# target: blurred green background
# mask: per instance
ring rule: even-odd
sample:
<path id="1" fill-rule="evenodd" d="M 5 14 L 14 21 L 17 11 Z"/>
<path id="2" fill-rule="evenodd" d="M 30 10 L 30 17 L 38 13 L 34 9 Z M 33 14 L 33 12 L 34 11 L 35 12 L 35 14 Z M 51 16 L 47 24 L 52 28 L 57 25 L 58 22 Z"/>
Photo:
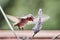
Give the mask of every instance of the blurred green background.
<path id="1" fill-rule="evenodd" d="M 44 30 L 60 30 L 60 0 L 0 0 L 0 4 L 3 8 L 6 14 L 7 14 L 20 17 L 26 15 L 30 13 L 34 15 L 35 16 L 36 16 L 39 8 L 42 8 L 43 10 L 43 14 L 49 15 L 51 18 L 42 24 L 43 27 L 41 28 Z M 0 13 L 0 30 L 4 30 L 7 29 L 5 30 L 10 29 L 5 20 L 2 14 L 1 15 L 1 10 Z M 31 30 L 32 28 L 32 26 L 33 28 L 35 24 L 29 24 L 31 25 L 27 25 L 23 28 L 26 29 Z M 14 27 L 14 29 L 17 29 L 17 27 Z M 11 22 L 10 20 L 11 24 L 13 23 Z"/>

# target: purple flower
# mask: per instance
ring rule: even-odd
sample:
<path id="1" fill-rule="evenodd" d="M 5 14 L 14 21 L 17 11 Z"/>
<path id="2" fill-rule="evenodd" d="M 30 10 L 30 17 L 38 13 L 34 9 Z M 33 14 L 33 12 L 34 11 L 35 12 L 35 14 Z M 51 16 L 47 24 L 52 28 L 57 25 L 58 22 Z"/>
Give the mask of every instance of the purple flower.
<path id="1" fill-rule="evenodd" d="M 34 35 L 40 31 L 42 27 L 41 21 L 42 13 L 42 9 L 39 9 L 38 14 L 38 18 L 39 18 L 36 24 L 33 28 L 34 33 L 33 38 L 34 36 Z"/>

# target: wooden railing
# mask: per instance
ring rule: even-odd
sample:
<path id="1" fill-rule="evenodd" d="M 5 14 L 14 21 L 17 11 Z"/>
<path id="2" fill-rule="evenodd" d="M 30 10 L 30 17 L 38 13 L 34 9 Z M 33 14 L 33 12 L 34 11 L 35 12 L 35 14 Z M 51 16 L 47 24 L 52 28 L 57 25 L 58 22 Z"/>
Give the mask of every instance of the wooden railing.
<path id="1" fill-rule="evenodd" d="M 60 33 L 60 30 L 42 30 L 38 33 L 37 33 L 33 39 L 34 40 L 51 40 L 53 36 Z M 15 36 L 12 32 L 13 31 L 7 30 L 0 30 L 0 40 L 17 40 Z M 29 30 L 25 30 L 21 31 L 15 31 L 15 32 L 21 40 L 23 36 L 25 36 L 30 39 L 32 37 L 33 33 L 33 31 Z M 57 38 L 56 40 L 60 40 L 60 36 L 58 37 Z"/>

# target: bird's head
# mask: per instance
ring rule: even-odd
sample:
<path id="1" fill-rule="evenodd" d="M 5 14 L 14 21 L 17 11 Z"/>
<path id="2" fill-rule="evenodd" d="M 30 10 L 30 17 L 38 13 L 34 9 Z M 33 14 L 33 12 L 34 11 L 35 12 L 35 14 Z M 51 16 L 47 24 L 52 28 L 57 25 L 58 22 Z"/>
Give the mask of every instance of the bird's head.
<path id="1" fill-rule="evenodd" d="M 28 22 L 29 21 L 33 21 L 34 19 L 32 15 L 31 17 L 27 17 Z"/>
<path id="2" fill-rule="evenodd" d="M 33 21 L 34 20 L 34 16 L 31 14 L 29 14 L 26 19 L 29 21 Z"/>

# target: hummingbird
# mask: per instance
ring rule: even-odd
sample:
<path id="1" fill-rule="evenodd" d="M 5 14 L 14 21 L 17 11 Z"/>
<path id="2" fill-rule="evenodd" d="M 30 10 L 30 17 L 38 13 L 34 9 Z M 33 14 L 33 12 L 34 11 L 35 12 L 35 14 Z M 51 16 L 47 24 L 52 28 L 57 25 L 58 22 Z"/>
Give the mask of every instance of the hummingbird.
<path id="1" fill-rule="evenodd" d="M 14 22 L 13 26 L 17 26 L 19 30 L 21 29 L 22 31 L 24 26 L 26 26 L 24 25 L 28 23 L 28 21 L 33 21 L 34 18 L 32 14 L 28 14 L 27 16 L 18 18 L 14 16 L 8 15 L 7 14 L 7 18 L 8 18 L 12 21 Z"/>

